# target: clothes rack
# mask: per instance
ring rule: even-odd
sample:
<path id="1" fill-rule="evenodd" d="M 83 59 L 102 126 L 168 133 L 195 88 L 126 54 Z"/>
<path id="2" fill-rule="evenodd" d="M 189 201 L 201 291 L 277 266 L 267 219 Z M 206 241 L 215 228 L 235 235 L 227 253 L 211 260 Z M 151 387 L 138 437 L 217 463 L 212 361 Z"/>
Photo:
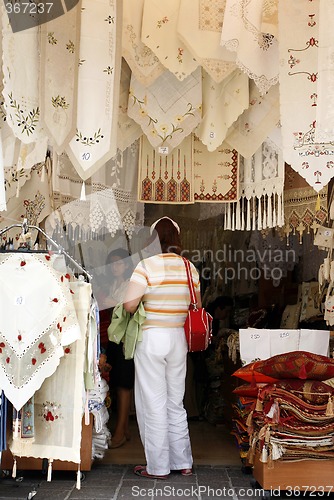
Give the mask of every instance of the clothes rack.
<path id="1" fill-rule="evenodd" d="M 62 246 L 57 243 L 46 233 L 40 227 L 33 225 L 28 225 L 27 220 L 25 218 L 22 224 L 13 224 L 4 228 L 0 230 L 0 236 L 7 232 L 11 229 L 16 227 L 22 228 L 22 234 L 26 234 L 31 229 L 35 229 L 45 237 L 58 251 L 58 252 L 62 254 L 85 275 L 89 282 L 93 281 L 92 280 L 92 275 L 82 266 L 66 252 Z"/>

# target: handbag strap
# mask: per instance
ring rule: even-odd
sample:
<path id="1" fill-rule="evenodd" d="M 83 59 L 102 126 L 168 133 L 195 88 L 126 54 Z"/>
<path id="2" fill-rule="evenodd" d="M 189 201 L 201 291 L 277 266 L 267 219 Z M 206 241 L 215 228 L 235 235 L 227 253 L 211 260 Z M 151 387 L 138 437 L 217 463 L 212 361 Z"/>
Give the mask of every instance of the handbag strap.
<path id="1" fill-rule="evenodd" d="M 191 304 L 193 305 L 194 309 L 197 309 L 197 302 L 194 285 L 191 273 L 190 264 L 189 260 L 183 257 L 182 258 L 183 260 L 185 265 L 190 293 Z"/>

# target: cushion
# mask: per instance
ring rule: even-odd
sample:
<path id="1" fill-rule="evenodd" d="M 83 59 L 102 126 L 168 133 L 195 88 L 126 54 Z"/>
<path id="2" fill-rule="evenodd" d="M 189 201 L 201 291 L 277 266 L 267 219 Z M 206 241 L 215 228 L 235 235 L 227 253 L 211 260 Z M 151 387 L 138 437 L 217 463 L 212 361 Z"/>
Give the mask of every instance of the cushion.
<path id="1" fill-rule="evenodd" d="M 327 380 L 324 380 L 324 383 L 328 385 L 333 388 L 334 388 L 334 377 Z"/>
<path id="2" fill-rule="evenodd" d="M 334 394 L 334 388 L 321 381 L 315 380 L 287 379 L 276 381 L 275 386 L 280 389 L 291 392 L 296 396 L 308 403 L 315 405 L 320 405 L 327 404 L 329 395 Z"/>
<path id="3" fill-rule="evenodd" d="M 250 384 L 242 384 L 234 389 L 232 392 L 238 396 L 242 396 L 252 398 L 257 398 L 259 389 L 259 384 L 252 385 Z M 260 384 L 261 388 L 264 384 Z"/>
<path id="4" fill-rule="evenodd" d="M 278 379 L 271 376 L 265 375 L 267 374 L 257 372 L 257 367 L 260 362 L 260 360 L 249 363 L 238 369 L 233 373 L 233 375 L 254 385 L 256 383 L 273 383 Z"/>
<path id="5" fill-rule="evenodd" d="M 291 352 L 280 354 L 267 359 L 256 362 L 256 371 L 270 377 L 278 379 L 306 379 L 323 381 L 334 377 L 334 359 L 324 356 L 304 351 L 291 351 Z"/>

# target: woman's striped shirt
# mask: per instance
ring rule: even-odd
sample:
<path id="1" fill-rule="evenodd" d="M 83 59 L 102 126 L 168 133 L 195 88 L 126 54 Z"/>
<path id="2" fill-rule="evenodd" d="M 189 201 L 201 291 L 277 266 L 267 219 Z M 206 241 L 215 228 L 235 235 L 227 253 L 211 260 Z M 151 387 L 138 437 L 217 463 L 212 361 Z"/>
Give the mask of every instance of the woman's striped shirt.
<path id="1" fill-rule="evenodd" d="M 130 281 L 134 282 L 146 287 L 142 300 L 146 313 L 146 319 L 143 325 L 143 329 L 155 327 L 165 327 L 170 328 L 183 326 L 185 321 L 190 302 L 190 295 L 185 265 L 181 256 L 173 253 L 166 253 L 152 256 L 139 262 L 132 275 Z M 199 276 L 195 267 L 191 262 L 191 269 L 194 285 L 196 291 L 200 290 Z"/>

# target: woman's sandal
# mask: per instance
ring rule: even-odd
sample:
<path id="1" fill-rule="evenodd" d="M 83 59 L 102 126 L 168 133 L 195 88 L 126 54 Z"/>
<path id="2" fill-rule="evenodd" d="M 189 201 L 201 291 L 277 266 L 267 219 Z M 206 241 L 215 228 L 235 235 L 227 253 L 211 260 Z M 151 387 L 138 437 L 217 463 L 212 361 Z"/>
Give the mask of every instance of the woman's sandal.
<path id="1" fill-rule="evenodd" d="M 146 469 L 146 466 L 138 465 L 139 466 L 135 466 L 133 471 L 137 476 L 153 479 L 160 479 L 164 480 L 168 478 L 168 475 L 159 475 L 149 474 Z"/>
<path id="2" fill-rule="evenodd" d="M 188 469 L 182 469 L 181 471 L 181 475 L 184 476 L 191 476 L 193 473 L 191 468 L 186 468 Z"/>

